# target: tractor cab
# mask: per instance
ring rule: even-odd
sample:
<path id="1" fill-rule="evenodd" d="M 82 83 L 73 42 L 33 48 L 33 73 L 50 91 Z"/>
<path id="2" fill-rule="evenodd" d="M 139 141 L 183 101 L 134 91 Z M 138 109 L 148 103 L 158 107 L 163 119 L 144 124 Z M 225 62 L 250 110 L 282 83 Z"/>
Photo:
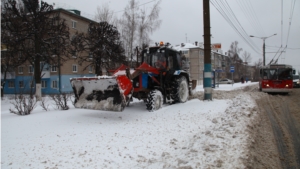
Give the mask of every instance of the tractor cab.
<path id="1" fill-rule="evenodd" d="M 151 47 L 147 49 L 144 50 L 142 54 L 142 62 L 144 62 L 155 68 L 162 70 L 182 70 L 182 59 L 181 54 L 177 51 L 171 48 L 165 47 L 167 46 L 160 47 L 162 46 L 158 46 L 154 47 Z"/>

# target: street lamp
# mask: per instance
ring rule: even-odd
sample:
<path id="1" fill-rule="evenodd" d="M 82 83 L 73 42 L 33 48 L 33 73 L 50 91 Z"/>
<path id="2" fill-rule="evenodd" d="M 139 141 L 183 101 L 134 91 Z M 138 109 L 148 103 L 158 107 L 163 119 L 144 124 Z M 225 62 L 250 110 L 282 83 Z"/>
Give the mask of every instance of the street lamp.
<path id="1" fill-rule="evenodd" d="M 272 35 L 267 37 L 258 37 L 251 35 L 249 36 L 252 37 L 263 39 L 263 66 L 265 66 L 265 39 L 266 39 L 273 36 L 278 35 L 276 33 Z"/>

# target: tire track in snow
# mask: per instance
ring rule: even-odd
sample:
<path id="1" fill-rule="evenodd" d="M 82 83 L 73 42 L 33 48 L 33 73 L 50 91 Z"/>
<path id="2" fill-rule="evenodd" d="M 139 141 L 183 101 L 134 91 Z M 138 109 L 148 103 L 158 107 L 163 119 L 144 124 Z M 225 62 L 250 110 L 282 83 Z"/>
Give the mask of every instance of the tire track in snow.
<path id="1" fill-rule="evenodd" d="M 281 162 L 282 168 L 288 168 L 286 169 L 293 168 L 298 168 L 297 166 L 296 159 L 297 159 L 294 152 L 293 146 L 291 143 L 292 139 L 293 141 L 293 136 L 291 135 L 295 134 L 293 130 L 294 126 L 291 117 L 290 119 L 290 114 L 285 107 L 286 107 L 284 102 L 280 97 L 271 95 L 267 95 L 267 104 L 264 105 L 264 108 L 267 113 L 270 120 L 273 131 L 273 133 L 275 137 L 277 147 Z"/>

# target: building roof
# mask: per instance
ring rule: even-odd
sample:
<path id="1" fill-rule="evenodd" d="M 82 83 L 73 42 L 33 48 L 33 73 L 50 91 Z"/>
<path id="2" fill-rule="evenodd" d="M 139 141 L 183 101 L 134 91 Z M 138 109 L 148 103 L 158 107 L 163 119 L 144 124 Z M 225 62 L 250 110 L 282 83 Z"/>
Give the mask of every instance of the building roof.
<path id="1" fill-rule="evenodd" d="M 79 10 L 73 9 L 55 8 L 57 9 L 54 9 L 54 11 L 63 12 L 67 14 L 71 15 L 80 19 L 87 20 L 85 21 L 92 22 L 97 22 L 93 20 L 92 20 L 81 15 L 80 14 L 81 12 Z"/>
<path id="2" fill-rule="evenodd" d="M 190 43 L 182 43 L 182 44 L 174 46 L 173 45 L 173 49 L 174 49 L 178 51 L 186 51 L 190 49 L 191 48 L 202 48 L 200 47 Z"/>

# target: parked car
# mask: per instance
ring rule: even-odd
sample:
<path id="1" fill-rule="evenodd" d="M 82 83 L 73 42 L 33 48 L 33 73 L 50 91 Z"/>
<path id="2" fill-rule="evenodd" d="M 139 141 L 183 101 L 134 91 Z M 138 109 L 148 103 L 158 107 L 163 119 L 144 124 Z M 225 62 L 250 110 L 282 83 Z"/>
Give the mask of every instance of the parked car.
<path id="1" fill-rule="evenodd" d="M 299 88 L 300 86 L 300 80 L 299 75 L 293 75 L 293 87 L 295 88 Z"/>
<path id="2" fill-rule="evenodd" d="M 219 80 L 219 84 L 232 84 L 232 80 L 226 78 L 224 79 Z"/>

